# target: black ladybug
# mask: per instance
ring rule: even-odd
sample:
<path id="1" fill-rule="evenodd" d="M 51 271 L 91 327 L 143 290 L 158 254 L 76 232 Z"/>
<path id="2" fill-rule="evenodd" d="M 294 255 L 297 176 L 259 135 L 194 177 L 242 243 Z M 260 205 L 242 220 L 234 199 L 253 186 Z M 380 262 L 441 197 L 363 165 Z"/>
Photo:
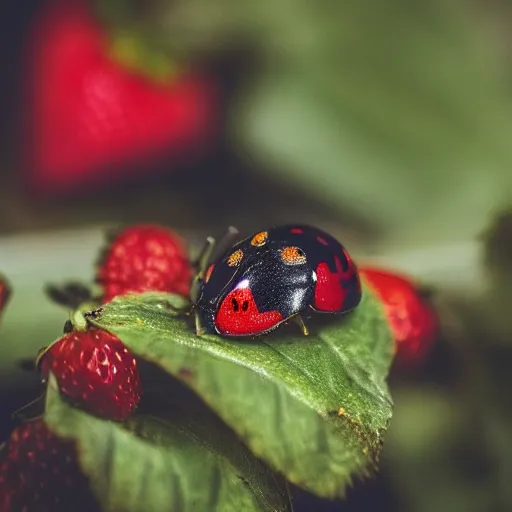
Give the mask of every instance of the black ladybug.
<path id="1" fill-rule="evenodd" d="M 309 334 L 300 314 L 308 309 L 322 313 L 345 313 L 355 308 L 361 300 L 361 287 L 357 268 L 343 246 L 330 235 L 316 228 L 304 225 L 286 225 L 259 232 L 235 244 L 220 257 L 212 262 L 209 261 L 215 242 L 210 237 L 198 261 L 198 272 L 193 286 L 192 299 L 196 313 L 197 333 L 215 333 L 225 336 L 255 336 L 267 333 L 292 317 L 300 323 L 304 334 Z M 230 236 L 237 232 L 233 229 Z"/>

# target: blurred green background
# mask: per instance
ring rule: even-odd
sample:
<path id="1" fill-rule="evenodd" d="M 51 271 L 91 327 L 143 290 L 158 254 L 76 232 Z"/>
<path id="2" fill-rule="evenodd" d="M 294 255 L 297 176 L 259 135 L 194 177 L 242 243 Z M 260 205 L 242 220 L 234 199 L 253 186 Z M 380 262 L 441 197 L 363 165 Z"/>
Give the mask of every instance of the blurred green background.
<path id="1" fill-rule="evenodd" d="M 434 288 L 444 335 L 423 368 L 391 377 L 396 412 L 384 451 L 381 473 L 373 482 L 357 484 L 344 504 L 325 504 L 301 494 L 296 504 L 299 510 L 340 510 L 463 511 L 512 510 L 512 429 L 510 408 L 511 320 L 512 223 L 505 216 L 489 238 L 485 236 L 497 215 L 512 205 L 512 89 L 511 42 L 512 4 L 506 0 L 405 1 L 347 0 L 233 2 L 226 0 L 97 0 L 91 5 L 107 33 L 127 29 L 148 52 L 158 52 L 172 60 L 188 61 L 220 86 L 218 134 L 206 151 L 193 151 L 178 163 L 164 157 L 110 183 L 107 174 L 101 185 L 58 194 L 26 192 L 30 173 L 22 163 L 34 144 L 26 141 L 21 112 L 27 108 L 25 47 L 35 42 L 30 29 L 48 2 L 29 0 L 4 6 L 1 19 L 0 86 L 0 270 L 10 278 L 15 291 L 0 332 L 0 413 L 4 418 L 33 393 L 35 378 L 17 367 L 19 358 L 29 357 L 60 334 L 67 313 L 44 299 L 43 284 L 73 278 L 91 280 L 104 228 L 131 222 L 150 221 L 171 225 L 197 246 L 206 235 L 220 236 L 228 225 L 235 225 L 244 233 L 280 222 L 308 222 L 328 230 L 341 239 L 357 260 L 381 264 L 405 271 Z"/>

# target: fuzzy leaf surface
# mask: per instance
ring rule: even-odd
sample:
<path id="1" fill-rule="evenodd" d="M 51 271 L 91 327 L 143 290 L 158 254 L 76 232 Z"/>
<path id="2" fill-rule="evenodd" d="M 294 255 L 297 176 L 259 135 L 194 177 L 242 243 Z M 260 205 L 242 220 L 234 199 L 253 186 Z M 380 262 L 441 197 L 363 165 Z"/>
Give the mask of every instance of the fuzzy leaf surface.
<path id="1" fill-rule="evenodd" d="M 214 335 L 197 336 L 189 319 L 173 315 L 164 303 L 175 300 L 171 295 L 144 295 L 119 298 L 105 305 L 101 314 L 93 320 L 94 324 L 115 334 L 138 356 L 159 366 L 194 390 L 244 441 L 251 450 L 294 483 L 322 497 L 340 497 L 355 475 L 366 476 L 376 468 L 384 434 L 392 417 L 392 401 L 385 381 L 393 355 L 393 340 L 379 302 L 366 288 L 363 300 L 356 310 L 344 316 L 317 316 L 310 324 L 311 335 L 305 338 L 294 325 L 282 326 L 274 334 L 253 339 L 233 340 Z"/>
<path id="2" fill-rule="evenodd" d="M 89 478 L 91 486 L 103 510 L 110 512 L 191 512 L 201 510 L 220 510 L 228 512 L 276 512 L 289 510 L 289 500 L 285 483 L 253 456 L 226 426 L 207 415 L 203 418 L 176 408 L 164 418 L 139 414 L 122 425 L 92 416 L 73 407 L 61 399 L 54 380 L 48 388 L 45 422 L 56 435 L 76 441 L 80 467 Z"/>

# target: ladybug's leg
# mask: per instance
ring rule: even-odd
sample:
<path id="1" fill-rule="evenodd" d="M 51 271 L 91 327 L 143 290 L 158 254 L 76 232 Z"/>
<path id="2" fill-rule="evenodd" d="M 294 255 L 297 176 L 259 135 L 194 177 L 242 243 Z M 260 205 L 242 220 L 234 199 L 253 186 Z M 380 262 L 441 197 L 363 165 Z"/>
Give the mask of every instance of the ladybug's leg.
<path id="1" fill-rule="evenodd" d="M 235 240 L 239 236 L 239 232 L 234 226 L 229 226 L 227 231 L 220 240 L 217 246 L 218 254 L 226 250 L 232 246 Z"/>
<path id="2" fill-rule="evenodd" d="M 206 332 L 204 328 L 201 324 L 201 319 L 196 309 L 195 315 L 195 319 L 196 335 L 199 336 L 203 335 Z"/>
<path id="3" fill-rule="evenodd" d="M 204 273 L 207 267 L 215 246 L 216 240 L 212 237 L 207 237 L 206 241 L 204 245 L 196 259 L 192 261 L 192 266 L 198 274 Z"/>
<path id="4" fill-rule="evenodd" d="M 227 231 L 218 244 L 213 237 L 207 237 L 205 244 L 197 257 L 192 263 L 192 267 L 196 270 L 197 274 L 203 274 L 209 265 L 213 252 L 216 246 L 219 251 L 232 245 L 233 239 L 237 237 L 239 233 L 236 227 L 230 226 Z"/>
<path id="5" fill-rule="evenodd" d="M 309 330 L 306 325 L 303 319 L 300 315 L 295 315 L 293 318 L 293 319 L 298 325 L 301 329 L 304 335 L 307 336 L 310 334 Z"/>
<path id="6" fill-rule="evenodd" d="M 194 305 L 198 299 L 198 294 L 200 286 L 200 282 L 203 278 L 204 274 L 212 255 L 215 245 L 215 239 L 212 237 L 208 237 L 204 245 L 197 258 L 192 263 L 192 267 L 197 271 L 192 281 L 191 285 L 190 298 Z"/>
<path id="7" fill-rule="evenodd" d="M 197 258 L 192 263 L 193 268 L 196 270 L 196 274 L 192 282 L 190 296 L 192 303 L 196 303 L 198 298 L 199 283 L 203 278 L 207 268 L 208 268 L 213 252 L 216 246 L 222 248 L 231 245 L 232 241 L 239 233 L 237 229 L 231 226 L 230 226 L 226 234 L 224 235 L 219 244 L 218 245 L 213 237 L 208 237 L 204 245 Z"/>

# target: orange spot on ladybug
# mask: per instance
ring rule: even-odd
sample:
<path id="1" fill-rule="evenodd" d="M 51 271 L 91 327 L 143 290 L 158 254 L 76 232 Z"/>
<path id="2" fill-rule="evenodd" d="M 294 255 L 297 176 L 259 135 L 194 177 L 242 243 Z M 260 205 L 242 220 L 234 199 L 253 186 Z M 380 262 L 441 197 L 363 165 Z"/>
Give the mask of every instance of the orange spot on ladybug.
<path id="1" fill-rule="evenodd" d="M 208 282 L 214 269 L 215 265 L 216 264 L 211 264 L 208 268 L 205 275 L 205 283 L 209 283 Z"/>
<path id="2" fill-rule="evenodd" d="M 297 247 L 290 246 L 284 248 L 280 250 L 281 257 L 284 263 L 290 265 L 304 264 L 306 261 L 306 256 L 302 250 Z"/>
<path id="3" fill-rule="evenodd" d="M 324 238 L 320 236 L 317 236 L 316 239 L 320 244 L 327 246 L 329 245 L 328 241 Z"/>
<path id="4" fill-rule="evenodd" d="M 267 231 L 263 231 L 261 232 L 260 232 L 255 235 L 254 236 L 251 241 L 251 245 L 258 247 L 259 247 L 263 246 L 266 242 L 268 238 L 268 233 Z"/>
<path id="5" fill-rule="evenodd" d="M 243 250 L 239 249 L 235 251 L 228 257 L 227 262 L 228 266 L 233 267 L 235 267 L 239 265 L 243 258 Z"/>
<path id="6" fill-rule="evenodd" d="M 290 233 L 295 234 L 303 234 L 303 230 L 300 228 L 292 228 L 291 230 L 290 228 Z"/>
<path id="7" fill-rule="evenodd" d="M 279 311 L 259 312 L 250 288 L 238 288 L 229 293 L 224 299 L 220 306 L 216 316 L 215 323 L 217 328 L 221 334 L 232 335 L 245 335 L 260 334 L 269 330 L 278 325 L 284 319 Z"/>
<path id="8" fill-rule="evenodd" d="M 342 285 L 342 278 L 346 277 L 347 273 L 343 269 L 342 265 L 338 257 L 334 256 L 336 271 L 332 272 L 328 267 L 327 263 L 323 262 L 318 265 L 316 270 L 317 278 L 317 283 L 315 289 L 315 297 L 314 302 L 315 308 L 321 311 L 333 312 L 342 310 L 344 302 L 349 292 Z"/>

